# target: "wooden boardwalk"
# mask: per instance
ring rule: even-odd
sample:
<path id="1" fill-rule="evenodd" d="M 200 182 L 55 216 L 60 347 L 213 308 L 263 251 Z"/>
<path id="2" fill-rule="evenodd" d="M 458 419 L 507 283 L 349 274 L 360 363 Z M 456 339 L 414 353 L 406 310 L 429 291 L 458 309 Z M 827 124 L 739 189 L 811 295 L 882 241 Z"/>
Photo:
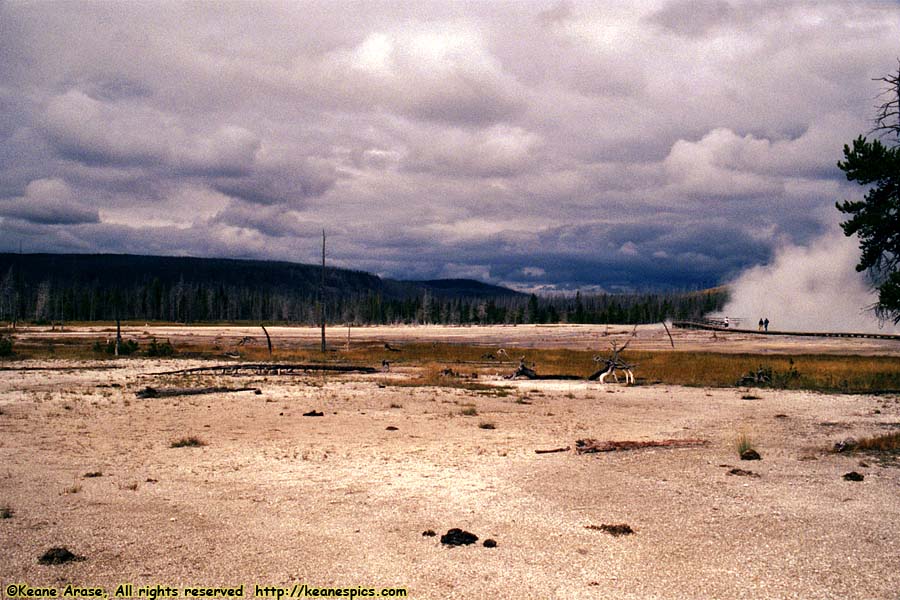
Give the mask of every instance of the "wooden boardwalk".
<path id="1" fill-rule="evenodd" d="M 900 341 L 900 334 L 862 333 L 830 332 L 803 332 L 781 331 L 764 331 L 726 327 L 720 325 L 702 322 L 692 321 L 673 321 L 673 327 L 689 329 L 699 329 L 723 332 L 750 334 L 765 336 L 793 336 L 839 338 L 862 338 L 895 340 Z"/>

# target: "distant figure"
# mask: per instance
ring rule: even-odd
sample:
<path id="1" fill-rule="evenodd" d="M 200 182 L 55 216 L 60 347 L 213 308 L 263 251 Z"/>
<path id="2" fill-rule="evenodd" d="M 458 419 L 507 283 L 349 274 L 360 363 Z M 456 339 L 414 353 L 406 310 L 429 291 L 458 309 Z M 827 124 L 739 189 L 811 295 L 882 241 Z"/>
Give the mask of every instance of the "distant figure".
<path id="1" fill-rule="evenodd" d="M 759 331 L 763 331 L 764 326 L 764 322 L 763 318 L 760 318 L 758 325 L 758 329 Z"/>
<path id="2" fill-rule="evenodd" d="M 725 317 L 724 318 L 724 327 L 727 328 L 729 327 L 729 320 L 727 316 Z"/>
<path id="3" fill-rule="evenodd" d="M 764 318 L 766 319 L 763 321 L 764 327 L 764 329 L 767 333 L 769 324 L 769 320 L 768 318 Z"/>

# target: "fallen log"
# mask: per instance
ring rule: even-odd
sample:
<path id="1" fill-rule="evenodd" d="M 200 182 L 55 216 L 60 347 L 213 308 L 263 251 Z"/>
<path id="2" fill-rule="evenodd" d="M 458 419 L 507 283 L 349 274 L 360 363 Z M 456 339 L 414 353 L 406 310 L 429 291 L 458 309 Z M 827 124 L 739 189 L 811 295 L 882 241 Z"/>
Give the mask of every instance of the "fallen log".
<path id="1" fill-rule="evenodd" d="M 507 379 L 517 379 L 521 378 L 532 379 L 537 379 L 539 378 L 535 370 L 529 367 L 522 361 L 516 370 L 511 375 L 507 376 Z"/>
<path id="2" fill-rule="evenodd" d="M 708 440 L 696 439 L 676 439 L 641 441 L 603 441 L 592 439 L 582 439 L 575 442 L 575 450 L 577 454 L 606 452 L 625 451 L 653 447 L 675 448 L 703 446 L 709 444 Z"/>
<path id="3" fill-rule="evenodd" d="M 261 393 L 260 388 L 246 387 L 235 388 L 223 387 L 185 388 L 166 388 L 158 389 L 149 386 L 135 393 L 137 398 L 157 398 L 196 395 L 219 393 L 228 393 L 250 391 Z"/>
<path id="4" fill-rule="evenodd" d="M 570 445 L 569 446 L 551 449 L 535 449 L 535 454 L 544 454 L 553 453 L 566 452 L 571 449 Z"/>

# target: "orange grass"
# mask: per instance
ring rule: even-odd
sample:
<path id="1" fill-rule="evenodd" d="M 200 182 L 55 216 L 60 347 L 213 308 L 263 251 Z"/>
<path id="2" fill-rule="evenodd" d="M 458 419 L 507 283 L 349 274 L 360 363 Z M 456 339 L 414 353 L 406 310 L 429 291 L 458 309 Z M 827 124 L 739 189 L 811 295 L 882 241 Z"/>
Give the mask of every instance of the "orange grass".
<path id="1" fill-rule="evenodd" d="M 573 375 L 586 378 L 598 368 L 592 356 L 609 354 L 607 350 L 538 349 L 507 347 L 508 357 L 497 356 L 497 347 L 469 344 L 410 342 L 391 342 L 399 352 L 387 350 L 383 341 L 352 343 L 348 351 L 341 343 L 333 345 L 323 354 L 316 343 L 273 339 L 274 351 L 270 357 L 261 333 L 245 345 L 237 347 L 237 337 L 223 338 L 217 345 L 208 341 L 174 338 L 175 359 L 188 357 L 226 360 L 226 354 L 238 354 L 243 361 L 315 362 L 380 366 L 383 360 L 390 361 L 392 368 L 412 368 L 418 372 L 407 384 L 446 387 L 482 387 L 471 375 L 476 372 L 479 377 L 510 374 L 516 369 L 520 356 L 541 375 Z M 625 351 L 620 357 L 628 363 L 636 364 L 635 373 L 639 384 L 657 383 L 692 386 L 731 387 L 744 375 L 765 366 L 777 373 L 787 372 L 793 367 L 800 374 L 783 382 L 786 388 L 857 393 L 875 393 L 900 390 L 900 359 L 885 356 L 782 355 L 729 354 L 706 352 L 657 351 Z M 105 336 L 37 339 L 14 335 L 16 357 L 0 360 L 4 364 L 27 358 L 62 359 L 114 359 L 108 355 L 92 351 L 93 344 Z M 139 343 L 140 348 L 135 355 L 117 360 L 145 357 L 150 335 L 129 337 Z M 440 376 L 443 368 L 449 368 L 467 378 Z"/>

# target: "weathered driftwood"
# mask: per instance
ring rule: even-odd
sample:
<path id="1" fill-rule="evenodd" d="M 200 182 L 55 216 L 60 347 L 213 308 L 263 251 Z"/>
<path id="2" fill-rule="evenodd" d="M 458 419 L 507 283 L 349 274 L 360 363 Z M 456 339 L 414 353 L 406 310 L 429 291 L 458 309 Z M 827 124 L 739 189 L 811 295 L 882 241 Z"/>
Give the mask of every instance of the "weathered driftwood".
<path id="1" fill-rule="evenodd" d="M 580 380 L 581 376 L 556 374 L 544 375 L 539 375 L 533 368 L 526 365 L 524 359 L 522 359 L 516 371 L 506 377 L 506 379 L 518 379 L 522 378 L 532 380 Z"/>
<path id="2" fill-rule="evenodd" d="M 234 388 L 226 387 L 185 388 L 154 388 L 149 386 L 136 392 L 136 398 L 157 398 L 207 394 L 218 393 L 227 393 L 248 391 L 261 392 L 259 388 L 247 387 Z"/>
<path id="3" fill-rule="evenodd" d="M 709 444 L 708 440 L 697 439 L 674 439 L 643 441 L 603 441 L 592 439 L 582 439 L 575 442 L 575 450 L 577 454 L 591 453 L 623 451 L 654 447 L 676 448 L 701 446 Z"/>
<path id="4" fill-rule="evenodd" d="M 626 349 L 636 334 L 636 325 L 632 335 L 622 348 L 618 348 L 616 342 L 612 342 L 611 354 L 607 357 L 597 355 L 592 359 L 602 367 L 587 378 L 592 381 L 599 380 L 601 384 L 605 383 L 605 378 L 611 375 L 618 384 L 617 370 L 624 373 L 626 384 L 634 384 L 635 380 L 633 370 L 637 365 L 627 363 L 619 356 Z"/>
<path id="5" fill-rule="evenodd" d="M 570 445 L 569 446 L 551 449 L 535 449 L 535 454 L 546 454 L 553 453 L 566 452 L 571 449 Z"/>
<path id="6" fill-rule="evenodd" d="M 297 375 L 321 371 L 344 373 L 374 373 L 378 372 L 375 368 L 366 366 L 352 365 L 306 364 L 246 363 L 199 367 L 156 373 L 156 375 L 174 375 L 198 373 L 204 373 L 224 375 Z"/>

